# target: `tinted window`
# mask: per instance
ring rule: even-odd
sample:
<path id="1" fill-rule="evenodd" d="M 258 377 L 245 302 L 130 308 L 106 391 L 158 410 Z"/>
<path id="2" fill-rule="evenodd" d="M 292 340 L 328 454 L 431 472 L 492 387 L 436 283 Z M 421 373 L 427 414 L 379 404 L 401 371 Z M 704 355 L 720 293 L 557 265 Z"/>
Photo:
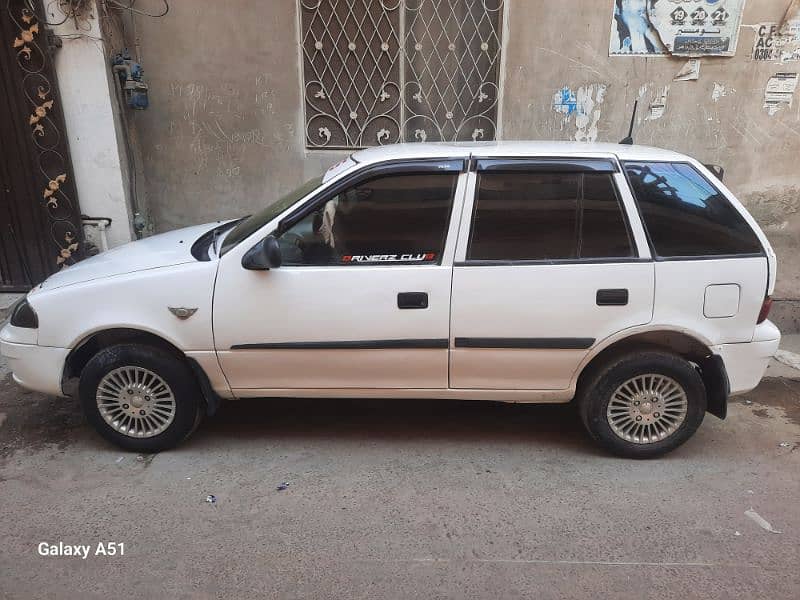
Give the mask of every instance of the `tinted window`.
<path id="1" fill-rule="evenodd" d="M 580 258 L 609 258 L 634 256 L 633 247 L 617 194 L 611 176 L 607 174 L 588 174 L 584 174 L 583 185 Z"/>
<path id="2" fill-rule="evenodd" d="M 359 184 L 329 199 L 283 234 L 279 239 L 285 265 L 305 265 L 437 263 L 441 260 L 457 177 L 457 173 L 395 175 L 376 178 Z"/>
<path id="3" fill-rule="evenodd" d="M 221 254 L 223 254 L 254 233 L 273 219 L 321 185 L 323 177 L 315 177 L 258 212 L 241 220 L 224 238 L 221 248 Z"/>
<path id="4" fill-rule="evenodd" d="M 688 164 L 670 163 L 635 163 L 627 162 L 625 167 L 657 255 L 663 257 L 721 255 L 762 253 L 762 247 L 755 234 L 739 212 L 701 174 Z"/>
<path id="5" fill-rule="evenodd" d="M 611 178 L 605 174 L 558 173 L 480 173 L 470 244 L 466 258 L 473 260 L 547 260 L 606 257 L 626 257 L 632 255 L 632 247 Z"/>
<path id="6" fill-rule="evenodd" d="M 562 173 L 557 174 L 527 173 L 481 173 L 479 177 L 478 195 L 476 200 L 468 258 L 475 260 L 509 260 L 577 258 L 576 229 L 580 174 Z"/>

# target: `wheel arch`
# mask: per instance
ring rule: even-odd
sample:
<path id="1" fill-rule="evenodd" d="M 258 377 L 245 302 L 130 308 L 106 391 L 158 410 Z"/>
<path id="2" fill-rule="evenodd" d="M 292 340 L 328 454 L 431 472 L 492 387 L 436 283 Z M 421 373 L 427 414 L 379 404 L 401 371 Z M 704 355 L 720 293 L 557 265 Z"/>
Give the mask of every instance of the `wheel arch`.
<path id="1" fill-rule="evenodd" d="M 65 361 L 62 377 L 62 391 L 67 395 L 74 395 L 78 381 L 85 366 L 100 350 L 112 345 L 124 343 L 134 343 L 152 346 L 166 351 L 183 361 L 190 367 L 199 385 L 207 404 L 207 414 L 213 414 L 218 407 L 221 399 L 212 389 L 207 375 L 198 362 L 189 356 L 173 342 L 160 335 L 148 330 L 131 327 L 109 327 L 89 333 L 73 346 Z"/>
<path id="2" fill-rule="evenodd" d="M 706 391 L 708 412 L 723 420 L 727 415 L 727 401 L 730 389 L 727 373 L 721 357 L 713 352 L 711 348 L 712 344 L 701 336 L 680 329 L 666 328 L 656 328 L 637 331 L 609 339 L 586 357 L 576 372 L 575 387 L 577 396 L 582 393 L 586 384 L 598 370 L 620 356 L 640 351 L 657 349 L 675 354 L 696 365 L 704 384 Z"/>

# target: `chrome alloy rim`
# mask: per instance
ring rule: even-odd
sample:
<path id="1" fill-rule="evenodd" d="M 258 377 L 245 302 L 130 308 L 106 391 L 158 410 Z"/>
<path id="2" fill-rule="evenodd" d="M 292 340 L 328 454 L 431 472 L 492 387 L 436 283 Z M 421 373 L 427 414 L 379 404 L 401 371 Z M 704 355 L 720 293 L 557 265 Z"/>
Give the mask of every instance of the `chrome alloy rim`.
<path id="1" fill-rule="evenodd" d="M 679 428 L 686 418 L 688 406 L 687 394 L 681 385 L 671 378 L 660 374 L 643 374 L 630 378 L 617 388 L 608 404 L 607 411 L 607 420 L 613 432 L 622 439 L 637 444 L 651 444 L 665 439 L 671 435 Z"/>
<path id="2" fill-rule="evenodd" d="M 164 379 L 150 370 L 135 366 L 125 366 L 109 372 L 101 380 L 97 389 L 96 400 L 99 411 L 106 423 L 116 431 L 130 437 L 139 438 L 148 438 L 162 433 L 174 420 L 176 409 L 176 402 L 171 389 Z"/>

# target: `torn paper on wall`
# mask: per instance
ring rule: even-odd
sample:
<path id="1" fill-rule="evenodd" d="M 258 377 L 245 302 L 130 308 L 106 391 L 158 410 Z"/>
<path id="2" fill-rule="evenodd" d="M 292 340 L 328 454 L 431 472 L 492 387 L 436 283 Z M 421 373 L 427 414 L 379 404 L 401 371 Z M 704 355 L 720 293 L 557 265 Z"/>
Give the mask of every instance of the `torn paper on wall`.
<path id="1" fill-rule="evenodd" d="M 788 21 L 789 25 L 782 28 L 779 23 L 771 22 L 760 23 L 755 25 L 756 35 L 751 56 L 753 61 L 793 62 L 800 60 L 800 16 L 796 19 Z"/>
<path id="2" fill-rule="evenodd" d="M 714 102 L 718 102 L 720 98 L 724 97 L 728 95 L 729 91 L 724 84 L 721 84 L 717 82 L 714 82 L 714 88 L 712 92 L 712 99 Z"/>
<path id="3" fill-rule="evenodd" d="M 669 93 L 670 86 L 664 86 L 654 94 L 653 98 L 649 106 L 648 114 L 644 120 L 657 120 L 663 117 L 666 111 L 668 93 Z"/>
<path id="4" fill-rule="evenodd" d="M 673 81 L 691 81 L 698 80 L 699 76 L 701 63 L 700 59 L 690 59 L 681 69 L 674 78 Z"/>
<path id="5" fill-rule="evenodd" d="M 577 109 L 577 100 L 574 92 L 567 86 L 565 86 L 553 94 L 553 108 L 555 111 L 564 115 L 566 121 Z"/>
<path id="6" fill-rule="evenodd" d="M 596 85 L 581 86 L 578 91 L 577 98 L 576 130 L 575 141 L 596 142 L 598 135 L 598 125 L 601 114 L 601 110 L 600 106 L 604 101 L 607 87 L 603 84 Z"/>
<path id="7" fill-rule="evenodd" d="M 632 55 L 723 56 L 735 55 L 743 9 L 745 0 L 645 0 L 615 0 L 609 51 L 609 55 Z"/>
<path id="8" fill-rule="evenodd" d="M 779 38 L 779 49 L 781 62 L 790 62 L 800 60 L 800 0 L 793 0 L 786 12 L 778 30 Z"/>
<path id="9" fill-rule="evenodd" d="M 553 94 L 553 110 L 561 116 L 561 126 L 563 130 L 572 120 L 573 114 L 576 128 L 574 140 L 592 142 L 597 141 L 598 131 L 598 126 L 601 115 L 601 106 L 604 102 L 607 89 L 606 84 L 591 84 L 577 88 L 577 92 L 572 90 L 569 86 L 564 86 Z"/>
<path id="10" fill-rule="evenodd" d="M 793 101 L 793 97 L 798 84 L 798 73 L 777 73 L 768 80 L 764 95 L 764 108 L 767 109 L 770 116 L 774 115 L 782 108 L 791 108 Z"/>

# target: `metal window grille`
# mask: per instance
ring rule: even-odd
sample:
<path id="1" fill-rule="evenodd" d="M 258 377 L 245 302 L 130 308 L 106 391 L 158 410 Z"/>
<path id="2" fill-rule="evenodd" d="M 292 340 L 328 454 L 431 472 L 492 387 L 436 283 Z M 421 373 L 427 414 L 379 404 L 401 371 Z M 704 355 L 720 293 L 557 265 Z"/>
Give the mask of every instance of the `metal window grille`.
<path id="1" fill-rule="evenodd" d="M 310 148 L 350 149 L 406 141 L 462 141 L 495 139 L 496 132 L 504 0 L 300 0 L 306 144 Z"/>

